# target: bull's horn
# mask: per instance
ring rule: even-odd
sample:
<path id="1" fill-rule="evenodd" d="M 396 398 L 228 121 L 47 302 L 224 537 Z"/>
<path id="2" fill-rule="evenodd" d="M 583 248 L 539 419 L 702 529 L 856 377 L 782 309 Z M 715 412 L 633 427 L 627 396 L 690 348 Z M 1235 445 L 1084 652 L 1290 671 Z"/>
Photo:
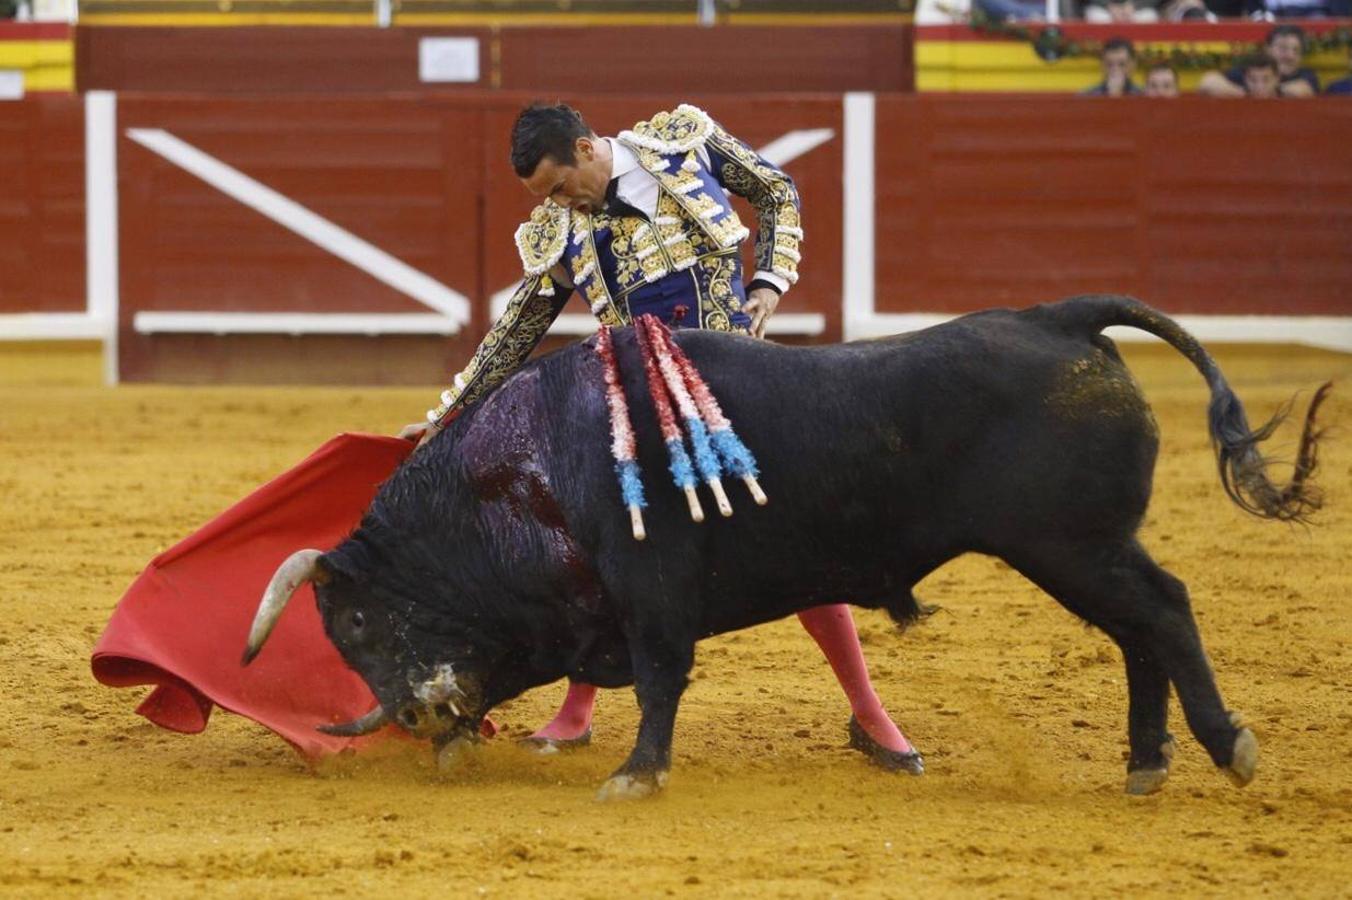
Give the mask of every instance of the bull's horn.
<path id="1" fill-rule="evenodd" d="M 293 554 L 284 561 L 275 573 L 265 591 L 252 624 L 242 662 L 246 666 L 255 658 L 278 620 L 291 596 L 304 583 L 314 580 L 318 573 L 318 560 L 322 551 L 311 549 L 304 549 Z"/>
<path id="2" fill-rule="evenodd" d="M 353 737 L 365 735 L 374 732 L 385 725 L 389 719 L 382 707 L 378 704 L 373 710 L 356 720 L 342 724 L 317 726 L 318 730 L 326 734 L 341 737 Z"/>

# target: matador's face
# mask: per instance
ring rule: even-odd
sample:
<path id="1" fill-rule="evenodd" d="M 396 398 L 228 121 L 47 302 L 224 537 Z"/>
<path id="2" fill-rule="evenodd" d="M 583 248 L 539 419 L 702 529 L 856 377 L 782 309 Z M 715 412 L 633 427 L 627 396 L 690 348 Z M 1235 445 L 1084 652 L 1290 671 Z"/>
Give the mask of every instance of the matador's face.
<path id="1" fill-rule="evenodd" d="M 574 150 L 575 159 L 572 165 L 562 164 L 551 156 L 544 156 L 530 177 L 522 179 L 523 184 L 535 197 L 552 199 L 556 204 L 584 213 L 593 213 L 603 207 L 613 165 L 608 144 L 596 138 L 584 137 L 577 139 Z"/>

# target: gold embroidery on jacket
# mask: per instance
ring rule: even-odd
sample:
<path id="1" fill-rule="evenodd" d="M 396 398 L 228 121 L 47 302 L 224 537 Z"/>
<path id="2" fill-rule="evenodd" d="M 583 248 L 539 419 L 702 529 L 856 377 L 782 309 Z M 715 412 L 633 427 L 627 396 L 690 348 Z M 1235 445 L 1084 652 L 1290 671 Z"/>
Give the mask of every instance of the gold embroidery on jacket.
<path id="1" fill-rule="evenodd" d="M 673 268 L 678 271 L 687 269 L 694 264 L 698 255 L 710 248 L 703 232 L 686 218 L 680 203 L 668 192 L 660 190 L 657 205 L 657 214 L 654 220 L 656 237 L 672 261 Z"/>
<path id="2" fill-rule="evenodd" d="M 660 112 L 648 120 L 639 122 L 630 130 L 621 132 L 616 138 L 626 143 L 661 154 L 671 154 L 685 152 L 702 145 L 716 126 L 708 114 L 693 105 L 681 104 L 674 111 Z"/>
<path id="3" fill-rule="evenodd" d="M 467 366 L 455 376 L 452 386 L 441 395 L 441 404 L 429 413 L 429 420 L 439 421 L 454 408 L 472 402 L 521 366 L 540 342 L 559 313 L 566 299 L 553 298 L 541 293 L 548 276 L 533 275 L 525 278 L 507 303 L 506 309 L 481 342 Z"/>
<path id="4" fill-rule="evenodd" d="M 668 274 L 667 257 L 659 243 L 658 234 L 647 219 L 631 216 L 622 216 L 608 219 L 611 235 L 611 251 L 615 258 L 615 282 L 622 292 L 641 283 L 651 283 Z"/>
<path id="5" fill-rule="evenodd" d="M 699 273 L 704 284 L 700 294 L 700 327 L 720 331 L 743 331 L 743 329 L 734 327 L 730 315 L 740 310 L 741 304 L 732 286 L 732 279 L 737 267 L 737 262 L 731 253 L 718 256 L 708 257 L 700 261 Z"/>
<path id="6" fill-rule="evenodd" d="M 796 188 L 788 176 L 767 163 L 748 146 L 716 125 L 708 140 L 708 145 L 726 159 L 718 172 L 721 183 L 729 190 L 748 199 L 757 210 L 758 222 L 755 257 L 758 269 L 772 272 L 793 284 L 798 278 L 799 245 L 803 235 Z"/>
<path id="7" fill-rule="evenodd" d="M 725 208 L 706 192 L 704 181 L 683 164 L 673 173 L 667 170 L 667 160 L 658 153 L 640 148 L 633 148 L 637 154 L 641 165 L 658 180 L 660 187 L 674 199 L 700 229 L 724 249 L 734 247 L 747 237 L 749 232 L 741 223 L 735 210 L 730 207 Z M 687 162 L 694 158 L 694 150 L 687 155 Z"/>
<path id="8" fill-rule="evenodd" d="M 570 227 L 570 210 L 547 200 L 533 210 L 529 219 L 518 228 L 514 237 L 526 275 L 543 275 L 560 260 L 566 248 Z"/>

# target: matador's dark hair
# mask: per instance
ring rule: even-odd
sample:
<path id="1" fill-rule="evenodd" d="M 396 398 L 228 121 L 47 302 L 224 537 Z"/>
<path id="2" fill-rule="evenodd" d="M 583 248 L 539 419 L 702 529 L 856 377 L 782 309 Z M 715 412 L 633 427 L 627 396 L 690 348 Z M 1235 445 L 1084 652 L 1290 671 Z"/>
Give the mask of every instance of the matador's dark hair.
<path id="1" fill-rule="evenodd" d="M 536 103 L 522 110 L 514 124 L 511 137 L 511 162 L 514 170 L 520 178 L 530 178 L 544 157 L 549 156 L 561 165 L 574 165 L 576 161 L 574 148 L 577 138 L 593 136 L 593 132 L 578 112 L 565 104 L 545 105 Z"/>

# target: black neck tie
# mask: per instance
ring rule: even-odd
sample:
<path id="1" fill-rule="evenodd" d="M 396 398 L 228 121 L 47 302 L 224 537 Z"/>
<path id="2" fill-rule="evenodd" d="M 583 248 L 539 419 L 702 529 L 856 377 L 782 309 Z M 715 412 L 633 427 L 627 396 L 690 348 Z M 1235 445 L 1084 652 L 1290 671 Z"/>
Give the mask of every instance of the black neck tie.
<path id="1" fill-rule="evenodd" d="M 603 211 L 611 217 L 633 217 L 646 218 L 641 211 L 618 197 L 618 188 L 619 178 L 613 178 L 608 184 Z"/>

